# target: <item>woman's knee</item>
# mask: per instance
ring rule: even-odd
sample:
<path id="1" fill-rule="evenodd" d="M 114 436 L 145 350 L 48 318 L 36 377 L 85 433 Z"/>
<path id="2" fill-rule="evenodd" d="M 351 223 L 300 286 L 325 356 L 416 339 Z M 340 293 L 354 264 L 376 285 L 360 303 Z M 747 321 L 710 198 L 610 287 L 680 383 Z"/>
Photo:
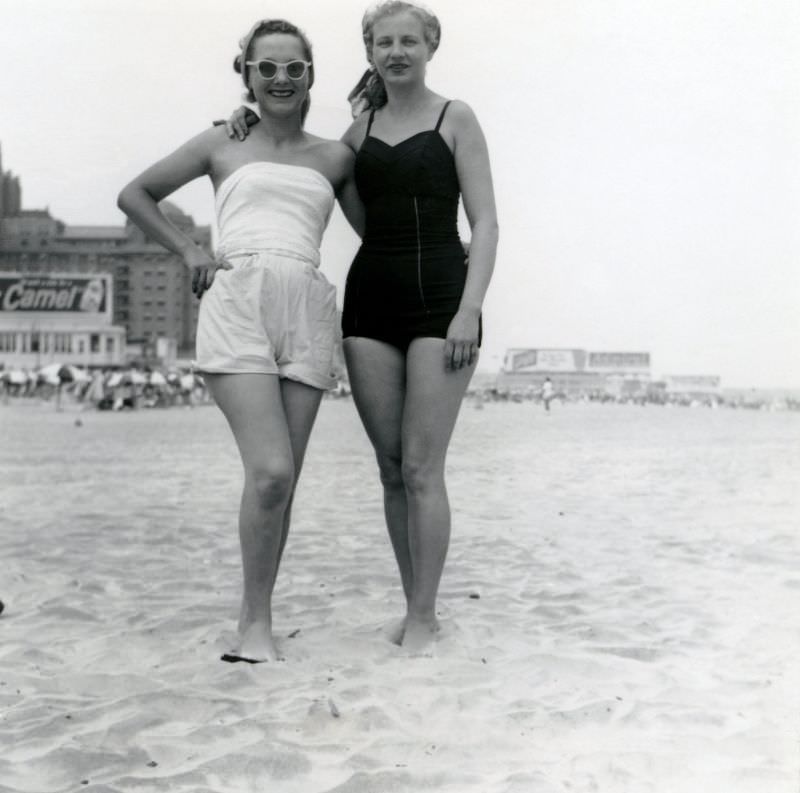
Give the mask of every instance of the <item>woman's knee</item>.
<path id="1" fill-rule="evenodd" d="M 255 493 L 259 504 L 264 509 L 273 509 L 279 507 L 285 507 L 289 502 L 293 492 L 295 480 L 294 468 L 291 460 L 264 461 L 251 467 L 247 474 L 249 482 Z"/>
<path id="2" fill-rule="evenodd" d="M 399 454 L 389 454 L 377 453 L 377 459 L 381 482 L 385 489 L 402 489 L 404 485 L 402 474 L 402 468 L 401 459 Z"/>
<path id="3" fill-rule="evenodd" d="M 406 490 L 410 493 L 419 493 L 442 487 L 444 482 L 443 467 L 439 461 L 422 452 L 404 454 L 402 462 L 402 479 Z"/>

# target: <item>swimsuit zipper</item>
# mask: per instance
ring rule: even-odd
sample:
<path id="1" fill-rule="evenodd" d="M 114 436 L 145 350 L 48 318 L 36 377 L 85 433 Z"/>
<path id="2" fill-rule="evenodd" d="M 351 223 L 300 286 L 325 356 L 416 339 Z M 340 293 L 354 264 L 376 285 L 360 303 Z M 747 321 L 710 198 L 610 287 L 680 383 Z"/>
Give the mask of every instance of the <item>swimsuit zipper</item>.
<path id="1" fill-rule="evenodd" d="M 422 283 L 421 258 L 421 246 L 420 227 L 418 205 L 416 196 L 413 197 L 414 203 L 416 226 L 417 248 L 417 264 L 418 286 L 421 300 L 423 308 L 427 314 L 430 314 L 425 301 Z"/>

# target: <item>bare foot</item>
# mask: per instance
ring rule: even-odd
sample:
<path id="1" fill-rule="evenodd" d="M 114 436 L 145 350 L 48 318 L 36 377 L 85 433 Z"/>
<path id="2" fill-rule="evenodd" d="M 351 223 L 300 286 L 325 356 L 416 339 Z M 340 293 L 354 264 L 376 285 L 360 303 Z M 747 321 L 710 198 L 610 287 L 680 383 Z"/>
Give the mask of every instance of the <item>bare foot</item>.
<path id="1" fill-rule="evenodd" d="M 230 655 L 254 662 L 275 661 L 279 660 L 280 656 L 272 635 L 270 626 L 265 622 L 253 622 L 246 626 L 240 633 L 240 641 L 238 649 Z"/>
<path id="2" fill-rule="evenodd" d="M 391 624 L 386 632 L 386 636 L 389 641 L 397 646 L 401 646 L 403 641 L 406 625 L 406 618 L 403 619 Z"/>
<path id="3" fill-rule="evenodd" d="M 405 622 L 405 630 L 401 645 L 410 655 L 432 655 L 434 641 L 439 630 L 439 625 L 435 618 L 431 619 L 423 619 L 408 617 Z"/>

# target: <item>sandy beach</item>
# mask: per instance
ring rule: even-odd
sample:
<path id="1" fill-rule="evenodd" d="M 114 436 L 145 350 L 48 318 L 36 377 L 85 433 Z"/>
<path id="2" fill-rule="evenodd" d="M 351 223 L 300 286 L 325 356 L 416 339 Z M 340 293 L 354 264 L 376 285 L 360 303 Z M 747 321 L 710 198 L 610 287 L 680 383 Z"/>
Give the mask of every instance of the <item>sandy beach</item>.
<path id="1" fill-rule="evenodd" d="M 796 413 L 560 404 L 548 415 L 535 403 L 465 405 L 451 448 L 448 470 L 454 534 L 440 594 L 442 631 L 435 657 L 408 659 L 384 635 L 401 613 L 399 580 L 384 529 L 377 473 L 351 400 L 325 400 L 309 450 L 275 599 L 276 631 L 284 662 L 255 666 L 221 663 L 218 656 L 231 647 L 241 590 L 236 517 L 242 470 L 222 415 L 212 406 L 104 414 L 27 400 L 0 406 L 0 599 L 0 792 L 5 793 L 156 791 L 203 793 L 584 793 L 796 793 L 800 788 L 800 487 L 800 417 Z"/>

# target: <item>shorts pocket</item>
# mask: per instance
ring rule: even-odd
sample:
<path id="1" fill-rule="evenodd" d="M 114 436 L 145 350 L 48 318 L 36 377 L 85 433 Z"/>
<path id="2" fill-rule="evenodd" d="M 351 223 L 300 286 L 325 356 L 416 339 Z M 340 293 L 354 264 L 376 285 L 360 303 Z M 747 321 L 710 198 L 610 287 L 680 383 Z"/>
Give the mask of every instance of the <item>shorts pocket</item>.
<path id="1" fill-rule="evenodd" d="M 308 314 L 311 337 L 312 356 L 317 366 L 323 371 L 330 373 L 332 367 L 334 347 L 337 335 L 338 317 L 336 307 L 336 288 L 321 276 L 310 283 L 308 293 Z"/>

